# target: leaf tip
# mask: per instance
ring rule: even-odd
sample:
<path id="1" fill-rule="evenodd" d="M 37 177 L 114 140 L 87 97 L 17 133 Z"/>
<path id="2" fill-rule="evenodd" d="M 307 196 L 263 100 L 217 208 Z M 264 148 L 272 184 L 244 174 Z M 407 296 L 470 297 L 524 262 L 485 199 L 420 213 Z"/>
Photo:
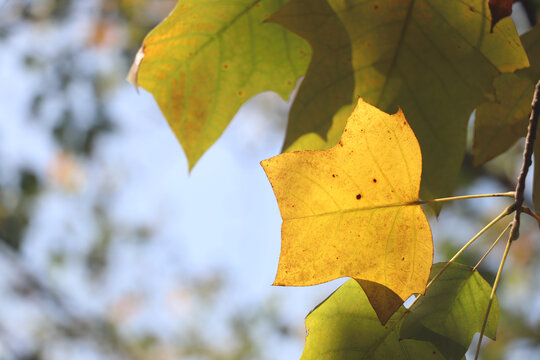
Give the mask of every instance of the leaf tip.
<path id="1" fill-rule="evenodd" d="M 517 0 L 489 0 L 489 3 L 488 3 L 491 15 L 491 20 L 490 33 L 492 33 L 495 26 L 498 22 L 506 17 L 510 16 L 512 13 L 512 5 Z"/>
<path id="2" fill-rule="evenodd" d="M 136 54 L 134 60 L 126 78 L 126 80 L 134 86 L 138 94 L 138 88 L 138 74 L 139 68 L 143 58 L 144 58 L 144 45 L 139 48 L 139 49 Z"/>

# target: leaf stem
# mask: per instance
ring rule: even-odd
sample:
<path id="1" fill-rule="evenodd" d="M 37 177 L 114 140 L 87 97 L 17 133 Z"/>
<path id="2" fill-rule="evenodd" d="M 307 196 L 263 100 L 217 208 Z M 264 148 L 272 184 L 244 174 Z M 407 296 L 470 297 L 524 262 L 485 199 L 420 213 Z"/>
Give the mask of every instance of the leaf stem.
<path id="1" fill-rule="evenodd" d="M 448 261 L 442 269 L 430 280 L 426 286 L 426 291 L 434 282 L 450 265 L 454 261 L 477 239 L 485 232 L 494 225 L 500 220 L 504 217 L 510 214 L 514 211 L 514 204 L 508 207 L 489 223 L 482 229 L 457 252 L 452 259 Z M 416 303 L 423 295 L 419 293 L 416 297 L 411 304 L 387 330 L 386 335 L 372 346 L 370 350 L 379 345 L 390 333 L 399 323 L 411 310 Z M 369 355 L 370 351 L 367 352 Z"/>
<path id="2" fill-rule="evenodd" d="M 490 222 L 482 229 L 461 248 L 445 265 L 428 283 L 426 286 L 426 289 L 439 277 L 467 248 L 471 245 L 484 233 L 504 217 L 510 214 L 514 211 L 514 205 L 511 205 Z M 411 305 L 412 306 L 416 302 L 416 298 L 415 300 Z"/>
<path id="3" fill-rule="evenodd" d="M 516 210 L 510 233 L 510 238 L 512 242 L 519 238 L 520 216 L 521 215 L 524 198 L 525 182 L 529 168 L 532 163 L 532 159 L 533 149 L 537 131 L 538 121 L 540 114 L 540 79 L 536 85 L 531 106 L 532 110 L 529 118 L 529 122 L 523 158 L 522 168 L 518 177 L 518 182 L 515 191 L 515 210 Z"/>
<path id="4" fill-rule="evenodd" d="M 510 197 L 514 198 L 516 194 L 514 191 L 509 192 L 501 193 L 482 194 L 470 195 L 466 195 L 450 197 L 441 198 L 429 200 L 420 200 L 415 203 L 418 204 L 436 203 L 449 201 L 460 200 L 479 198 L 496 197 Z"/>
<path id="5" fill-rule="evenodd" d="M 512 226 L 512 222 L 510 222 L 501 233 L 493 243 L 483 256 L 477 263 L 473 269 L 474 270 L 476 270 L 478 267 L 489 254 L 503 236 L 511 227 Z"/>
<path id="6" fill-rule="evenodd" d="M 495 296 L 495 292 L 498 286 L 503 268 L 508 255 L 511 244 L 513 241 L 512 237 L 510 233 L 499 267 L 490 296 L 488 307 L 486 311 L 486 315 L 485 315 L 479 339 L 476 350 L 475 358 L 473 359 L 477 360 L 479 355 L 480 350 L 483 337 L 487 323 L 489 315 L 490 310 Z M 514 222 L 510 223 L 513 224 Z"/>

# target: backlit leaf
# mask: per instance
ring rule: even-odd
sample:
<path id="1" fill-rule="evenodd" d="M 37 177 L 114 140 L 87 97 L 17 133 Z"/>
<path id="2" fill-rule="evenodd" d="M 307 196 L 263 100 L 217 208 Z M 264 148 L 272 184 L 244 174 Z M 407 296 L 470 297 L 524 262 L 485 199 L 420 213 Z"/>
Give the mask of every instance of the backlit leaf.
<path id="1" fill-rule="evenodd" d="M 526 135 L 528 122 L 528 115 L 531 109 L 531 104 L 534 86 L 540 75 L 540 24 L 522 36 L 523 45 L 526 50 L 531 66 L 526 69 L 520 70 L 513 74 L 502 74 L 494 80 L 495 98 L 491 101 L 485 102 L 478 107 L 475 119 L 475 132 L 472 152 L 473 156 L 473 165 L 478 166 L 508 150 L 518 139 Z"/>
<path id="2" fill-rule="evenodd" d="M 205 151 L 217 140 L 241 105 L 252 96 L 267 90 L 273 90 L 286 99 L 298 79 L 305 72 L 310 54 L 309 46 L 302 39 L 276 24 L 263 22 L 287 1 L 281 0 L 225 0 L 221 1 L 199 0 L 179 1 L 172 13 L 146 37 L 142 46 L 142 54 L 136 58 L 140 65 L 135 64 L 128 78 L 152 93 L 185 151 L 191 169 Z"/>
<path id="3" fill-rule="evenodd" d="M 418 340 L 431 342 L 448 359 L 458 359 L 464 356 L 472 340 L 474 334 L 481 331 L 488 304 L 491 291 L 491 287 L 481 276 L 478 272 L 467 266 L 458 264 L 451 264 L 426 292 L 425 296 L 420 299 L 404 320 L 400 333 L 401 338 Z M 498 305 L 496 298 L 491 308 L 485 332 L 486 336 L 495 339 L 498 321 Z M 438 273 L 446 263 L 434 264 L 431 272 L 432 276 Z"/>
<path id="4" fill-rule="evenodd" d="M 344 26 L 349 35 L 349 42 L 342 36 L 337 36 L 333 52 L 323 50 L 332 48 L 318 44 L 319 38 L 311 35 L 312 27 L 299 25 L 308 21 L 300 18 L 312 16 L 311 7 L 304 6 L 304 14 L 300 11 L 305 0 L 293 0 L 272 18 L 306 38 L 315 50 L 311 66 L 318 71 L 309 73 L 304 81 L 309 82 L 309 76 L 328 76 L 317 90 L 300 92 L 296 101 L 305 105 L 314 100 L 336 108 L 343 104 L 341 92 L 336 100 L 333 84 L 347 83 L 347 79 L 354 79 L 355 89 L 350 94 L 351 104 L 358 95 L 384 111 L 394 112 L 398 105 L 402 106 L 419 141 L 424 155 L 421 197 L 434 198 L 451 193 L 460 168 L 465 148 L 466 132 L 469 115 L 484 97 L 492 93 L 493 80 L 499 74 L 528 66 L 528 62 L 511 19 L 502 19 L 494 33 L 490 34 L 490 16 L 484 0 L 443 1 L 439 0 L 393 1 L 327 0 L 334 13 L 324 5 L 326 0 L 313 0 L 319 22 L 324 18 L 328 27 L 332 26 L 338 34 Z M 291 113 L 285 145 L 289 149 L 327 148 L 336 143 L 346 118 L 317 111 L 317 106 L 303 105 Z M 344 73 L 334 70 L 331 63 L 325 64 L 325 56 L 339 63 L 350 61 L 352 66 Z M 324 45 L 330 41 L 323 38 Z M 310 99 L 309 94 L 318 94 Z M 341 60 L 334 60 L 337 55 Z"/>
<path id="5" fill-rule="evenodd" d="M 477 319 L 482 319 L 491 289 L 478 273 L 469 267 L 457 264 L 453 264 L 446 270 L 408 314 L 402 315 L 406 311 L 403 306 L 395 313 L 385 326 L 381 325 L 364 292 L 355 280 L 350 280 L 343 285 L 309 314 L 306 319 L 307 338 L 301 360 L 366 360 L 379 359 L 383 360 L 420 359 L 464 359 L 464 355 L 471 342 L 472 334 L 480 330 Z M 495 337 L 498 309 L 496 303 L 492 307 L 486 333 L 489 337 Z M 433 277 L 444 264 L 435 264 L 431 272 Z M 403 336 L 422 337 L 423 339 L 408 339 Z"/>
<path id="6" fill-rule="evenodd" d="M 530 79 L 519 76 L 515 74 L 508 73 L 497 77 L 494 82 L 495 92 L 495 100 L 481 104 L 477 109 L 475 121 L 475 133 L 472 151 L 473 157 L 473 165 L 477 166 L 488 161 L 509 149 L 518 139 L 526 135 L 527 129 L 527 121 L 532 97 L 534 89 L 534 85 Z"/>
<path id="7" fill-rule="evenodd" d="M 345 128 L 339 144 L 330 150 L 302 151 L 282 154 L 261 162 L 274 190 L 283 220 L 282 229 L 282 246 L 277 276 L 274 284 L 296 286 L 311 285 L 347 276 L 380 284 L 388 288 L 404 300 L 414 293 L 423 293 L 432 263 L 433 247 L 430 229 L 424 213 L 417 203 L 421 172 L 421 155 L 418 143 L 402 112 L 392 115 L 388 115 L 360 99 Z"/>

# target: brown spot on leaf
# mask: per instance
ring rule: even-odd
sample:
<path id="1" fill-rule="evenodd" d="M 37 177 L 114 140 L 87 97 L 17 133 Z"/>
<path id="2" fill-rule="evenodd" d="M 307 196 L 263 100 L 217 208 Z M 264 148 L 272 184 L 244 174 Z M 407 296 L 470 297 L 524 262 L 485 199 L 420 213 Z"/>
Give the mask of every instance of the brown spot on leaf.
<path id="1" fill-rule="evenodd" d="M 401 260 L 404 261 L 405 259 L 403 256 Z"/>
<path id="2" fill-rule="evenodd" d="M 361 194 L 357 194 L 356 197 L 357 200 L 359 200 L 363 197 L 362 196 Z"/>
<path id="3" fill-rule="evenodd" d="M 373 183 L 377 183 L 377 179 L 375 178 L 373 178 L 372 181 Z"/>
<path id="4" fill-rule="evenodd" d="M 374 4 L 373 8 L 375 9 L 373 10 L 378 10 L 379 9 L 379 5 L 378 4 Z"/>
<path id="5" fill-rule="evenodd" d="M 228 68 L 229 70 L 229 65 L 228 64 L 224 64 L 223 67 L 223 69 L 227 70 Z"/>
<path id="6" fill-rule="evenodd" d="M 239 96 L 243 96 L 243 94 L 244 94 L 242 90 L 239 90 L 238 93 Z"/>

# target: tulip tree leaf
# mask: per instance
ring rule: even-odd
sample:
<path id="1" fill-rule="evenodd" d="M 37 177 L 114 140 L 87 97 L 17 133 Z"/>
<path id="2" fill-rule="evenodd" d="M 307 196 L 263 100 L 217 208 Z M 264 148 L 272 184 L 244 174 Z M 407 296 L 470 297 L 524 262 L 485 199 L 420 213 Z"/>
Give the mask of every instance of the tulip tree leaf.
<path id="1" fill-rule="evenodd" d="M 481 331 L 488 304 L 491 291 L 491 287 L 481 276 L 478 272 L 467 266 L 458 264 L 452 264 L 445 271 L 433 284 L 419 300 L 405 319 L 401 328 L 400 336 L 404 339 L 413 339 L 430 342 L 448 359 L 459 359 L 464 356 L 472 340 L 474 334 Z M 491 308 L 485 331 L 486 336 L 495 339 L 498 322 L 498 307 L 496 297 Z M 434 265 L 431 272 L 432 276 L 438 273 L 446 263 L 439 263 Z"/>
<path id="2" fill-rule="evenodd" d="M 452 191 L 464 154 L 468 118 L 474 108 L 487 96 L 493 92 L 492 85 L 494 78 L 503 72 L 510 72 L 529 65 L 512 21 L 508 18 L 500 21 L 495 32 L 490 34 L 490 16 L 483 0 L 444 1 L 436 0 L 397 1 L 327 0 L 333 12 L 322 5 L 326 0 L 313 0 L 314 7 L 326 10 L 316 15 L 319 22 L 323 16 L 336 29 L 344 26 L 349 35 L 349 42 L 341 36 L 336 37 L 336 48 L 343 49 L 337 52 L 315 51 L 311 67 L 317 65 L 317 70 L 306 76 L 334 76 L 324 80 L 318 90 L 301 92 L 295 101 L 304 104 L 298 111 L 291 112 L 285 144 L 285 149 L 327 148 L 335 143 L 347 117 L 341 116 L 333 117 L 324 112 L 317 112 L 317 106 L 305 106 L 311 101 L 323 102 L 334 109 L 342 104 L 342 93 L 336 95 L 331 84 L 348 83 L 344 78 L 354 79 L 354 91 L 350 93 L 351 104 L 359 96 L 384 111 L 394 112 L 398 105 L 402 107 L 420 143 L 424 155 L 421 197 L 426 198 L 440 197 Z M 310 26 L 301 27 L 300 17 L 311 15 L 311 7 L 305 7 L 303 15 L 298 8 L 306 0 L 293 0 L 272 18 L 307 39 L 314 49 L 324 50 L 317 37 L 312 36 Z M 351 65 L 345 73 L 330 69 L 333 65 L 320 58 L 342 56 L 340 63 L 350 61 Z M 316 92 L 317 97 L 307 98 Z"/>
<path id="3" fill-rule="evenodd" d="M 284 4 L 284 0 L 224 0 L 219 2 L 208 0 L 185 0 L 178 3 L 171 14 L 146 37 L 129 76 L 132 81 L 152 93 L 185 151 L 190 170 L 206 150 L 217 140 L 242 104 L 252 96 L 264 91 L 271 90 L 286 98 L 294 87 L 298 78 L 305 73 L 310 55 L 310 49 L 305 41 L 277 24 L 264 22 L 267 18 Z"/>
<path id="4" fill-rule="evenodd" d="M 330 150 L 300 151 L 278 155 L 261 163 L 273 187 L 283 220 L 282 231 L 282 245 L 275 285 L 301 286 L 317 284 L 334 279 L 347 276 L 380 284 L 392 291 L 403 301 L 414 293 L 423 293 L 428 278 L 433 256 L 433 247 L 430 229 L 426 217 L 417 201 L 421 174 L 421 155 L 418 143 L 402 112 L 392 115 L 388 115 L 360 99 L 345 128 L 339 144 Z"/>
<path id="5" fill-rule="evenodd" d="M 405 309 L 402 305 L 384 326 L 380 323 L 361 286 L 354 280 L 349 280 L 306 316 L 306 342 L 301 360 L 336 360 L 435 359 L 457 360 L 464 359 L 464 355 L 472 340 L 472 334 L 480 330 L 484 313 L 491 289 L 479 273 L 464 265 L 452 264 L 415 305 L 411 311 L 404 315 Z M 494 338 L 497 324 L 498 309 L 496 301 L 492 307 L 486 330 L 487 335 Z M 433 265 L 431 276 L 435 276 L 445 263 Z"/>
<path id="6" fill-rule="evenodd" d="M 495 79 L 494 85 L 496 89 L 495 99 L 481 104 L 478 109 L 475 121 L 475 129 L 473 147 L 473 163 L 478 166 L 504 152 L 520 138 L 526 135 L 528 123 L 528 115 L 531 110 L 531 102 L 535 84 L 540 78 L 540 24 L 536 26 L 521 37 L 523 45 L 528 55 L 531 66 L 525 69 L 519 70 L 512 74 L 504 74 Z M 540 159 L 540 147 L 536 141 L 535 148 L 535 163 L 533 189 L 533 197 L 536 211 L 540 210 L 540 172 L 536 159 Z"/>

